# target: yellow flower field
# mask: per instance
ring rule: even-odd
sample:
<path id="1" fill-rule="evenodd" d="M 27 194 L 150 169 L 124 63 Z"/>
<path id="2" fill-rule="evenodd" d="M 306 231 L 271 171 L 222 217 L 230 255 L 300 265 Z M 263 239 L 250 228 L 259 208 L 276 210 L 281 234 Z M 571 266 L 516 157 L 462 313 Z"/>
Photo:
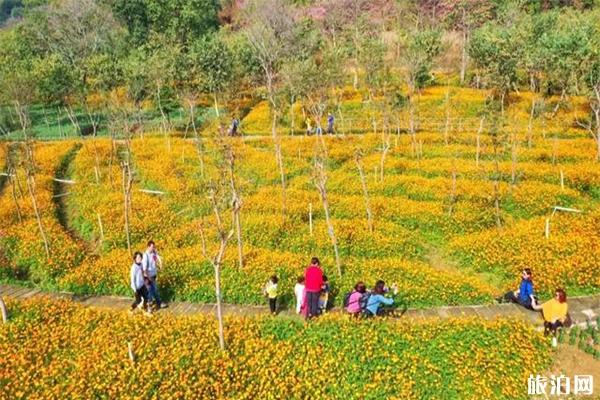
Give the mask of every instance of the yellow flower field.
<path id="1" fill-rule="evenodd" d="M 487 321 L 476 319 L 435 320 L 406 324 L 402 320 L 362 321 L 339 315 L 329 315 L 309 324 L 297 319 L 262 317 L 230 317 L 225 320 L 226 351 L 219 351 L 215 330 L 216 319 L 203 316 L 179 317 L 163 314 L 150 319 L 124 312 L 102 311 L 82 307 L 66 301 L 37 300 L 8 302 L 12 320 L 0 328 L 0 397 L 20 399 L 75 398 L 146 398 L 150 399 L 225 398 L 247 399 L 304 398 L 313 397 L 327 399 L 359 398 L 436 399 L 525 399 L 528 375 L 542 372 L 549 362 L 548 348 L 542 336 L 522 322 L 507 320 Z M 128 357 L 128 344 L 130 343 L 135 362 Z"/>

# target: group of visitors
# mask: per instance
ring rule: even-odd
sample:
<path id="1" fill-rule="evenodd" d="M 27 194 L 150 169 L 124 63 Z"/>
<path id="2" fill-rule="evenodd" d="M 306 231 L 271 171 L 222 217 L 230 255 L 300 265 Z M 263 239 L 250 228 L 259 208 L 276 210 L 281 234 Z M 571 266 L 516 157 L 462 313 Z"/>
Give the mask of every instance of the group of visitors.
<path id="1" fill-rule="evenodd" d="M 149 316 L 154 308 L 165 308 L 167 305 L 161 301 L 158 290 L 157 283 L 157 275 L 160 268 L 162 268 L 162 262 L 155 245 L 154 241 L 150 240 L 147 244 L 147 249 L 143 254 L 137 250 L 134 254 L 130 274 L 130 286 L 134 293 L 135 299 L 131 307 L 131 313 L 138 308 L 144 309 Z"/>
<path id="2" fill-rule="evenodd" d="M 568 311 L 567 296 L 565 290 L 561 288 L 556 289 L 553 298 L 543 304 L 539 304 L 535 293 L 533 281 L 532 272 L 530 268 L 524 268 L 521 273 L 521 282 L 518 290 L 508 292 L 503 296 L 496 300 L 501 303 L 509 302 L 518 304 L 530 310 L 541 311 L 544 322 L 544 333 L 547 337 L 550 333 L 553 335 L 552 342 L 553 347 L 557 345 L 557 332 L 560 327 L 569 327 L 572 323 Z"/>
<path id="3" fill-rule="evenodd" d="M 296 304 L 295 311 L 306 319 L 310 319 L 327 312 L 330 306 L 330 298 L 331 288 L 326 275 L 324 275 L 318 258 L 313 257 L 303 276 L 298 277 L 294 290 Z M 384 306 L 393 304 L 394 300 L 384 281 L 378 280 L 370 292 L 362 281 L 355 285 L 354 290 L 344 296 L 344 310 L 351 315 L 356 316 L 372 317 L 383 314 Z M 265 286 L 263 292 L 268 299 L 270 311 L 274 316 L 277 312 L 278 277 L 274 275 L 269 280 Z M 391 291 L 395 297 L 398 292 L 397 285 L 392 285 Z"/>
<path id="4" fill-rule="evenodd" d="M 318 135 L 322 135 L 322 129 L 319 123 L 316 124 L 316 128 L 313 130 L 312 121 L 310 117 L 307 117 L 305 121 L 306 127 L 306 134 L 310 136 L 314 133 Z M 334 127 L 334 123 L 335 119 L 333 115 L 329 112 L 327 119 L 327 125 L 326 134 L 335 134 Z"/>

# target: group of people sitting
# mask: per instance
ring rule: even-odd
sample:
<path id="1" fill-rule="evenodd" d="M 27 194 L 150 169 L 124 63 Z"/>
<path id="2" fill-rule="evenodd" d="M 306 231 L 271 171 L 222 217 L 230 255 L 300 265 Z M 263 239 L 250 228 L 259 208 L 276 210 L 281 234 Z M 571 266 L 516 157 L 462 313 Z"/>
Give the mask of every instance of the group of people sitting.
<path id="1" fill-rule="evenodd" d="M 147 244 L 147 249 L 143 254 L 137 250 L 134 254 L 130 274 L 130 286 L 134 293 L 135 299 L 131 307 L 130 313 L 134 311 L 138 308 L 144 309 L 147 315 L 151 315 L 153 308 L 163 308 L 167 307 L 166 303 L 162 302 L 158 292 L 157 281 L 158 270 L 162 267 L 162 262 L 155 245 L 154 241 L 150 240 Z"/>
<path id="2" fill-rule="evenodd" d="M 539 304 L 535 293 L 531 268 L 524 268 L 521 273 L 521 282 L 518 290 L 508 292 L 503 296 L 496 300 L 500 303 L 509 302 L 518 304 L 530 310 L 541 311 L 544 321 L 544 334 L 548 336 L 551 332 L 553 336 L 552 345 L 557 346 L 557 341 L 556 337 L 558 329 L 562 327 L 569 327 L 572 323 L 568 311 L 567 296 L 565 290 L 561 288 L 556 289 L 553 298 L 543 304 Z"/>
<path id="3" fill-rule="evenodd" d="M 298 277 L 294 290 L 296 304 L 295 311 L 307 319 L 315 317 L 326 312 L 330 306 L 330 297 L 331 289 L 326 275 L 324 275 L 318 258 L 313 257 L 303 276 Z M 390 306 L 394 304 L 394 297 L 398 292 L 397 286 L 387 287 L 384 281 L 378 280 L 370 292 L 363 282 L 358 282 L 352 291 L 344 296 L 344 310 L 354 316 L 372 317 L 383 314 L 385 306 Z M 278 277 L 274 275 L 269 280 L 265 286 L 263 292 L 268 299 L 271 313 L 276 315 L 277 311 L 278 285 Z"/>

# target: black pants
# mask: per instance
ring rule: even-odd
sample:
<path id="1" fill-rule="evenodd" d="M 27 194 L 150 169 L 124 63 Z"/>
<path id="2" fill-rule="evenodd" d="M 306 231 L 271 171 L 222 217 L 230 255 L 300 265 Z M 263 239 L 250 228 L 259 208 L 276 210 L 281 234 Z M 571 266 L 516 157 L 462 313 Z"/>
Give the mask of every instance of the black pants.
<path id="1" fill-rule="evenodd" d="M 319 304 L 320 292 L 306 292 L 306 303 L 308 311 L 307 313 L 307 317 L 313 317 L 318 315 L 319 313 Z"/>
<path id="2" fill-rule="evenodd" d="M 276 312 L 276 308 L 277 298 L 269 298 L 269 305 L 271 313 L 275 314 Z"/>
<path id="3" fill-rule="evenodd" d="M 530 297 L 526 302 L 521 301 L 517 296 L 516 297 L 513 291 L 509 291 L 503 296 L 506 301 L 518 304 L 530 310 L 533 310 Z"/>
<path id="4" fill-rule="evenodd" d="M 559 320 L 558 320 L 554 322 L 553 323 L 545 321 L 544 324 L 544 332 L 546 336 L 550 332 L 554 335 L 556 335 L 558 328 L 562 327 L 563 323 Z"/>
<path id="5" fill-rule="evenodd" d="M 148 300 L 148 293 L 147 289 L 145 285 L 144 284 L 141 288 L 136 291 L 134 295 L 135 299 L 131 306 L 132 310 L 136 310 L 135 309 L 142 301 L 143 300 L 146 304 Z"/>

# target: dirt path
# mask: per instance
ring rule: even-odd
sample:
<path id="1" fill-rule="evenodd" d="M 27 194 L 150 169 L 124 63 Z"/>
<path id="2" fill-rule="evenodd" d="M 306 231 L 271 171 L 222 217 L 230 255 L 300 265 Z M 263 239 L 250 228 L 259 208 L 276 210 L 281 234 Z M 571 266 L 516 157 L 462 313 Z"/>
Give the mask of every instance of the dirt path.
<path id="1" fill-rule="evenodd" d="M 594 376 L 593 389 L 594 396 L 574 396 L 568 398 L 587 399 L 593 398 L 600 399 L 600 361 L 589 354 L 583 351 L 576 346 L 565 344 L 559 344 L 553 356 L 553 363 L 549 369 L 541 375 L 550 378 L 551 375 L 559 376 L 563 374 L 571 379 L 572 386 L 575 375 L 590 375 Z"/>

